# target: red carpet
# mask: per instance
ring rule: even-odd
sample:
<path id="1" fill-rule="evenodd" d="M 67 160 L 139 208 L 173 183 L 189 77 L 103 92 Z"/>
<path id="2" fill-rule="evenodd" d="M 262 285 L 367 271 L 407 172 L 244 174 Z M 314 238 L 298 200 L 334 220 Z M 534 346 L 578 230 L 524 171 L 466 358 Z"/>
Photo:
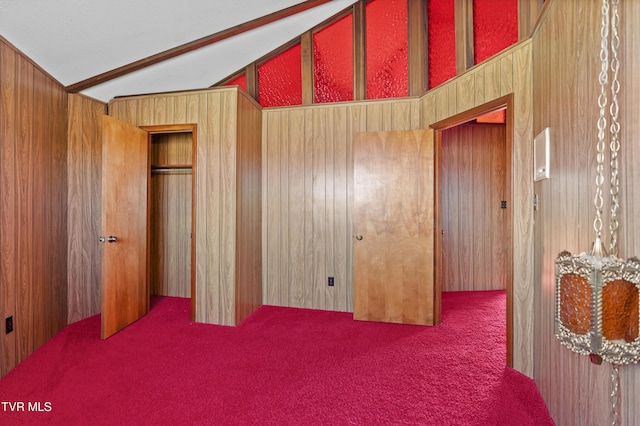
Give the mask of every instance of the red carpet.
<path id="1" fill-rule="evenodd" d="M 443 293 L 443 323 L 436 327 L 427 327 L 354 321 L 351 314 L 264 306 L 236 328 L 190 323 L 188 299 L 156 298 L 150 314 L 104 342 L 99 339 L 99 316 L 94 316 L 65 328 L 0 381 L 0 424 L 107 425 L 188 425 L 192 424 L 235 425 L 392 425 L 553 425 L 552 421 L 533 381 L 505 366 L 505 292 Z M 25 411 L 10 411 L 19 408 L 23 402 Z"/>

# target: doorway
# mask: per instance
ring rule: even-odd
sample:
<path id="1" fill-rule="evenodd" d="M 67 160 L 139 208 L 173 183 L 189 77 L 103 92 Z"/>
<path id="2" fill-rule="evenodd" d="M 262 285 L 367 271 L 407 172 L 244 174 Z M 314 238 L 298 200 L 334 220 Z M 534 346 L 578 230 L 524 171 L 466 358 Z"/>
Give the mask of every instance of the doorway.
<path id="1" fill-rule="evenodd" d="M 513 285 L 512 262 L 513 250 L 511 226 L 512 222 L 512 187 L 513 95 L 509 95 L 431 125 L 435 132 L 435 178 L 436 196 L 435 219 L 437 232 L 435 269 L 438 285 L 442 286 L 442 290 L 488 290 L 502 288 L 506 289 L 506 351 L 507 365 L 512 366 L 512 337 Z M 477 123 L 477 118 L 503 110 L 504 124 L 485 125 Z M 484 127 L 474 129 L 475 125 Z"/>
<path id="2" fill-rule="evenodd" d="M 187 123 L 186 125 L 148 126 L 139 126 L 149 134 L 149 168 L 150 172 L 148 205 L 149 211 L 148 266 L 149 295 L 191 298 L 191 320 L 195 318 L 196 297 L 195 278 L 195 206 L 196 125 Z"/>

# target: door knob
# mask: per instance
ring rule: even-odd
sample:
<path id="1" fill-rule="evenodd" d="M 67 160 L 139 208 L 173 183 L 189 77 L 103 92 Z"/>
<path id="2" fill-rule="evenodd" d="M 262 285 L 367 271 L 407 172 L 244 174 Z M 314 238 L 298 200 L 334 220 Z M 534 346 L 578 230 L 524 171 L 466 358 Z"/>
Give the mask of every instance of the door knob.
<path id="1" fill-rule="evenodd" d="M 363 236 L 360 234 L 356 234 L 356 239 L 359 241 L 363 239 Z"/>
<path id="2" fill-rule="evenodd" d="M 117 241 L 117 237 L 113 236 L 109 236 L 107 239 L 108 242 L 111 243 L 115 242 Z"/>
<path id="3" fill-rule="evenodd" d="M 99 237 L 99 241 L 100 243 L 104 243 L 106 242 L 106 238 L 102 236 Z"/>

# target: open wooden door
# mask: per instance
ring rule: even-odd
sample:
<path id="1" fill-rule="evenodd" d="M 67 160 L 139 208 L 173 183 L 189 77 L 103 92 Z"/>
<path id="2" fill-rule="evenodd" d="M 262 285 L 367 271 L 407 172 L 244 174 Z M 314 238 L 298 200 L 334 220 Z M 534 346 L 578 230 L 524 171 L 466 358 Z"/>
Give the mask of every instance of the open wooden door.
<path id="1" fill-rule="evenodd" d="M 149 168 L 147 132 L 108 116 L 103 116 L 102 210 L 102 234 L 101 241 L 105 244 L 102 256 L 102 293 L 101 336 L 104 340 L 146 314 L 149 308 L 149 295 L 147 281 L 147 229 L 148 217 L 147 200 Z"/>
<path id="2" fill-rule="evenodd" d="M 440 298 L 434 283 L 434 157 L 433 130 L 357 133 L 354 138 L 354 319 L 428 325 L 439 323 L 439 308 Z"/>

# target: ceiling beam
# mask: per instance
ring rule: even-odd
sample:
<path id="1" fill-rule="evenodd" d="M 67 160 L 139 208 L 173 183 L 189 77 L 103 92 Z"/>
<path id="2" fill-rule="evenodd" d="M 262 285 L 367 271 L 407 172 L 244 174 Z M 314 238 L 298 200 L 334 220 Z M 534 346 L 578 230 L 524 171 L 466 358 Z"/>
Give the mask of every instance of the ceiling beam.
<path id="1" fill-rule="evenodd" d="M 254 29 L 301 12 L 328 2 L 331 0 L 307 0 L 298 4 L 235 26 L 219 32 L 193 41 L 142 59 L 100 74 L 70 85 L 65 88 L 69 93 L 75 93 L 106 82 L 124 75 L 167 60 L 200 48 L 207 46 L 225 39 Z"/>

